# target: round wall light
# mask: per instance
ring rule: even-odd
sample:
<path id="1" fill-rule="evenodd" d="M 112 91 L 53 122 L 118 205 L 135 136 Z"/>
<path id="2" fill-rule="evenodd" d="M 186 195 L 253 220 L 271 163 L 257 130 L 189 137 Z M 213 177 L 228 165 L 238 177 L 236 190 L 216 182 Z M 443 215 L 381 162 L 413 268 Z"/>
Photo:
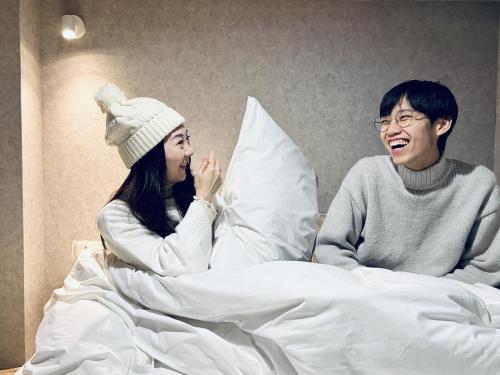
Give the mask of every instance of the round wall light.
<path id="1" fill-rule="evenodd" d="M 67 39 L 79 39 L 84 35 L 86 30 L 85 25 L 81 18 L 75 15 L 63 15 L 62 18 L 62 27 L 61 31 L 64 38 Z"/>

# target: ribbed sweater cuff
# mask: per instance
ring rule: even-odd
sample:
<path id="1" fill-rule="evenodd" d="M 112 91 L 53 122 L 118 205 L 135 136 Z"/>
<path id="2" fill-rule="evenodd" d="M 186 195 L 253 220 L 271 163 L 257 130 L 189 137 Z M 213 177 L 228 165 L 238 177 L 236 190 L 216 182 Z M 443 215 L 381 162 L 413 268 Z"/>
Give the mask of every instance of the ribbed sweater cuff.
<path id="1" fill-rule="evenodd" d="M 211 212 L 207 205 L 199 201 L 193 201 L 190 205 L 186 213 L 186 214 L 177 227 L 177 231 L 185 231 L 189 232 L 193 236 L 197 236 L 202 239 L 208 237 L 211 241 L 212 235 L 212 223 L 214 219 L 215 215 Z"/>

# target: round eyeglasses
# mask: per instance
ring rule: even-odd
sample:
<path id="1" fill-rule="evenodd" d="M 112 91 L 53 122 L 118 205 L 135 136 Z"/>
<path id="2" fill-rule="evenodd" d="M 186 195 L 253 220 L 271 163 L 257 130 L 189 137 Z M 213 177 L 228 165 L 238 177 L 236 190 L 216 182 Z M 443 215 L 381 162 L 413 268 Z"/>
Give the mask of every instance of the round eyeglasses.
<path id="1" fill-rule="evenodd" d="M 414 123 L 414 120 L 421 120 L 427 117 L 427 116 L 413 110 L 401 110 L 397 112 L 394 118 L 395 124 L 402 128 L 410 126 Z M 376 130 L 380 132 L 386 132 L 389 128 L 392 122 L 392 118 L 389 116 L 378 116 L 374 119 L 373 124 Z M 416 117 L 420 114 L 420 117 Z"/>

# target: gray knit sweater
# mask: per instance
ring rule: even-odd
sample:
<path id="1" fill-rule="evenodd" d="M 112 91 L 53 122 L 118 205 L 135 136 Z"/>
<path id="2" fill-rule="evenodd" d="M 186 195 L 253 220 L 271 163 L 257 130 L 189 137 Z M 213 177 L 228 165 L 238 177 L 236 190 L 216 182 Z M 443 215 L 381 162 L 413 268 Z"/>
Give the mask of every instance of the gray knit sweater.
<path id="1" fill-rule="evenodd" d="M 479 282 L 500 287 L 500 190 L 493 172 L 482 166 L 476 166 L 442 157 L 434 166 L 422 171 L 413 171 L 403 167 L 396 167 L 388 156 L 376 156 L 360 160 L 348 173 L 332 203 L 318 236 L 315 255 L 319 263 L 331 264 L 350 270 L 360 265 L 438 276 L 445 276 L 471 283 Z"/>

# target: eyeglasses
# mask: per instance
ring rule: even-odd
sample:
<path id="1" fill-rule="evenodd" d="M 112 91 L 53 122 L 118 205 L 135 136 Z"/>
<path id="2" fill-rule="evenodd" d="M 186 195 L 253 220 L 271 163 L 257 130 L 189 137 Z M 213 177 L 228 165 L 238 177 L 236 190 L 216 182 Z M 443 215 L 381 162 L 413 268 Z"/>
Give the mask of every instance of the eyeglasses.
<path id="1" fill-rule="evenodd" d="M 421 114 L 421 117 L 417 117 L 420 113 L 413 110 L 402 110 L 397 112 L 394 118 L 396 125 L 402 128 L 405 128 L 412 125 L 414 122 L 414 120 L 421 120 L 427 118 L 427 116 Z M 382 117 L 378 116 L 374 119 L 373 124 L 376 130 L 380 132 L 386 132 L 389 128 L 392 122 L 392 118 L 389 116 L 384 116 Z"/>

